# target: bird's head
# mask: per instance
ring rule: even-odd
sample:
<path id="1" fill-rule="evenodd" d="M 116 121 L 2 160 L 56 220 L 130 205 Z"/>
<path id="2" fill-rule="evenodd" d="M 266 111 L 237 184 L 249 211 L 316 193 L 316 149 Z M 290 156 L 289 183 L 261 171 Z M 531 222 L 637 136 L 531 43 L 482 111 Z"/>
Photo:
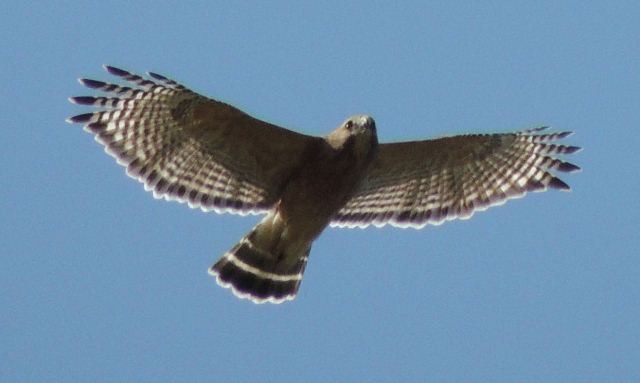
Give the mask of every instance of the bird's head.
<path id="1" fill-rule="evenodd" d="M 370 116 L 364 115 L 355 115 L 347 119 L 337 129 L 330 133 L 326 140 L 336 149 L 344 149 L 351 148 L 357 156 L 367 157 L 377 146 L 378 142 L 375 121 Z"/>

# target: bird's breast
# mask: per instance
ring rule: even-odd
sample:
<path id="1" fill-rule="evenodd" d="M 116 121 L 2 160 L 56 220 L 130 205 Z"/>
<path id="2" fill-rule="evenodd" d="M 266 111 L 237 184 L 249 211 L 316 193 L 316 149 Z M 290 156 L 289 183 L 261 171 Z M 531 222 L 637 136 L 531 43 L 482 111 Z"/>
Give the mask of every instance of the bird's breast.
<path id="1" fill-rule="evenodd" d="M 297 173 L 287 183 L 278 206 L 278 211 L 291 229 L 298 231 L 302 235 L 314 238 L 319 235 L 329 222 L 331 218 L 346 202 L 355 191 L 364 176 L 368 163 L 355 157 L 353 151 L 345 150 L 334 152 L 329 151 L 306 159 Z"/>

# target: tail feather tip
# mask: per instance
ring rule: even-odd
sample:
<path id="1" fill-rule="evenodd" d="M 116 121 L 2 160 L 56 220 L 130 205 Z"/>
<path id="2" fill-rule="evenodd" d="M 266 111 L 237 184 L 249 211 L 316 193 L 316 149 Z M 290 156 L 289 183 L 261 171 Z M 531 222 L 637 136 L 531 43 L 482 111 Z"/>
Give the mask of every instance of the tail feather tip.
<path id="1" fill-rule="evenodd" d="M 299 283 L 285 283 L 263 278 L 241 269 L 233 263 L 226 261 L 224 257 L 209 269 L 208 273 L 216 278 L 216 283 L 221 287 L 230 289 L 236 297 L 249 300 L 257 304 L 269 303 L 278 304 L 295 299 L 297 292 Z"/>

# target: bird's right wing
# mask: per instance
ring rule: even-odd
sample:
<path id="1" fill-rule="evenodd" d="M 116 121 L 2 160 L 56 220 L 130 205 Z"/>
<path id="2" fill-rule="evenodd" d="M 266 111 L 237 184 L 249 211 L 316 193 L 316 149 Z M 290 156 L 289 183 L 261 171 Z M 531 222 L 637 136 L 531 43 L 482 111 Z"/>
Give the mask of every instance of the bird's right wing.
<path id="1" fill-rule="evenodd" d="M 134 84 L 133 88 L 86 79 L 79 80 L 85 86 L 115 95 L 115 97 L 72 97 L 70 102 L 102 108 L 101 110 L 75 116 L 67 120 L 73 123 L 82 123 L 120 164 L 126 167 L 129 175 L 144 183 L 145 189 L 152 190 L 156 198 L 174 199 L 202 209 L 243 214 L 266 212 L 276 201 L 281 187 L 299 163 L 304 152 L 317 138 L 297 133 L 254 118 L 230 105 L 204 97 L 161 75 L 149 73 L 153 81 L 114 67 L 104 66 L 108 72 Z"/>
<path id="2" fill-rule="evenodd" d="M 503 203 L 508 199 L 522 196 L 529 191 L 541 191 L 551 188 L 568 190 L 569 186 L 551 173 L 551 170 L 566 172 L 579 170 L 579 166 L 557 159 L 557 155 L 573 153 L 581 149 L 575 146 L 557 145 L 549 142 L 567 137 L 571 132 L 545 134 L 539 132 L 546 128 L 539 128 L 521 132 L 504 134 L 464 135 L 421 141 L 380 144 L 378 156 L 370 168 L 360 188 L 332 220 L 331 226 L 350 227 L 382 226 L 388 224 L 403 227 L 420 228 L 427 224 L 438 224 L 446 220 L 457 218 L 468 218 L 476 211 Z"/>

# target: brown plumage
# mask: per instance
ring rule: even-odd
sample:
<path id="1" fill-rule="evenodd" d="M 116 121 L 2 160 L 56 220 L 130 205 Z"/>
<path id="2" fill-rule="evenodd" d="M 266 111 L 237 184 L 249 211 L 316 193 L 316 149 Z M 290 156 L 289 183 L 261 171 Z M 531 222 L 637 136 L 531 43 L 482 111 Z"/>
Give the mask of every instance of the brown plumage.
<path id="1" fill-rule="evenodd" d="M 371 117 L 359 115 L 350 118 L 326 137 L 314 137 L 294 132 L 254 118 L 230 105 L 204 97 L 161 75 L 149 73 L 153 81 L 107 65 L 108 72 L 134 84 L 133 88 L 85 79 L 79 80 L 85 86 L 116 95 L 116 97 L 72 97 L 72 102 L 104 109 L 68 118 L 69 122 L 82 123 L 127 170 L 128 174 L 142 182 L 156 197 L 183 202 L 206 211 L 268 215 L 209 270 L 223 287 L 231 287 L 237 295 L 258 302 L 280 302 L 296 296 L 313 241 L 328 226 L 361 227 L 390 224 L 402 227 L 421 227 L 429 223 L 437 224 L 449 219 L 470 217 L 475 212 L 529 192 L 551 189 L 569 190 L 568 185 L 553 175 L 550 170 L 565 172 L 579 170 L 577 166 L 561 160 L 556 156 L 576 152 L 580 148 L 550 143 L 568 136 L 570 132 L 544 134 L 540 128 L 515 133 L 456 136 L 424 141 L 378 144 L 375 123 Z"/>

